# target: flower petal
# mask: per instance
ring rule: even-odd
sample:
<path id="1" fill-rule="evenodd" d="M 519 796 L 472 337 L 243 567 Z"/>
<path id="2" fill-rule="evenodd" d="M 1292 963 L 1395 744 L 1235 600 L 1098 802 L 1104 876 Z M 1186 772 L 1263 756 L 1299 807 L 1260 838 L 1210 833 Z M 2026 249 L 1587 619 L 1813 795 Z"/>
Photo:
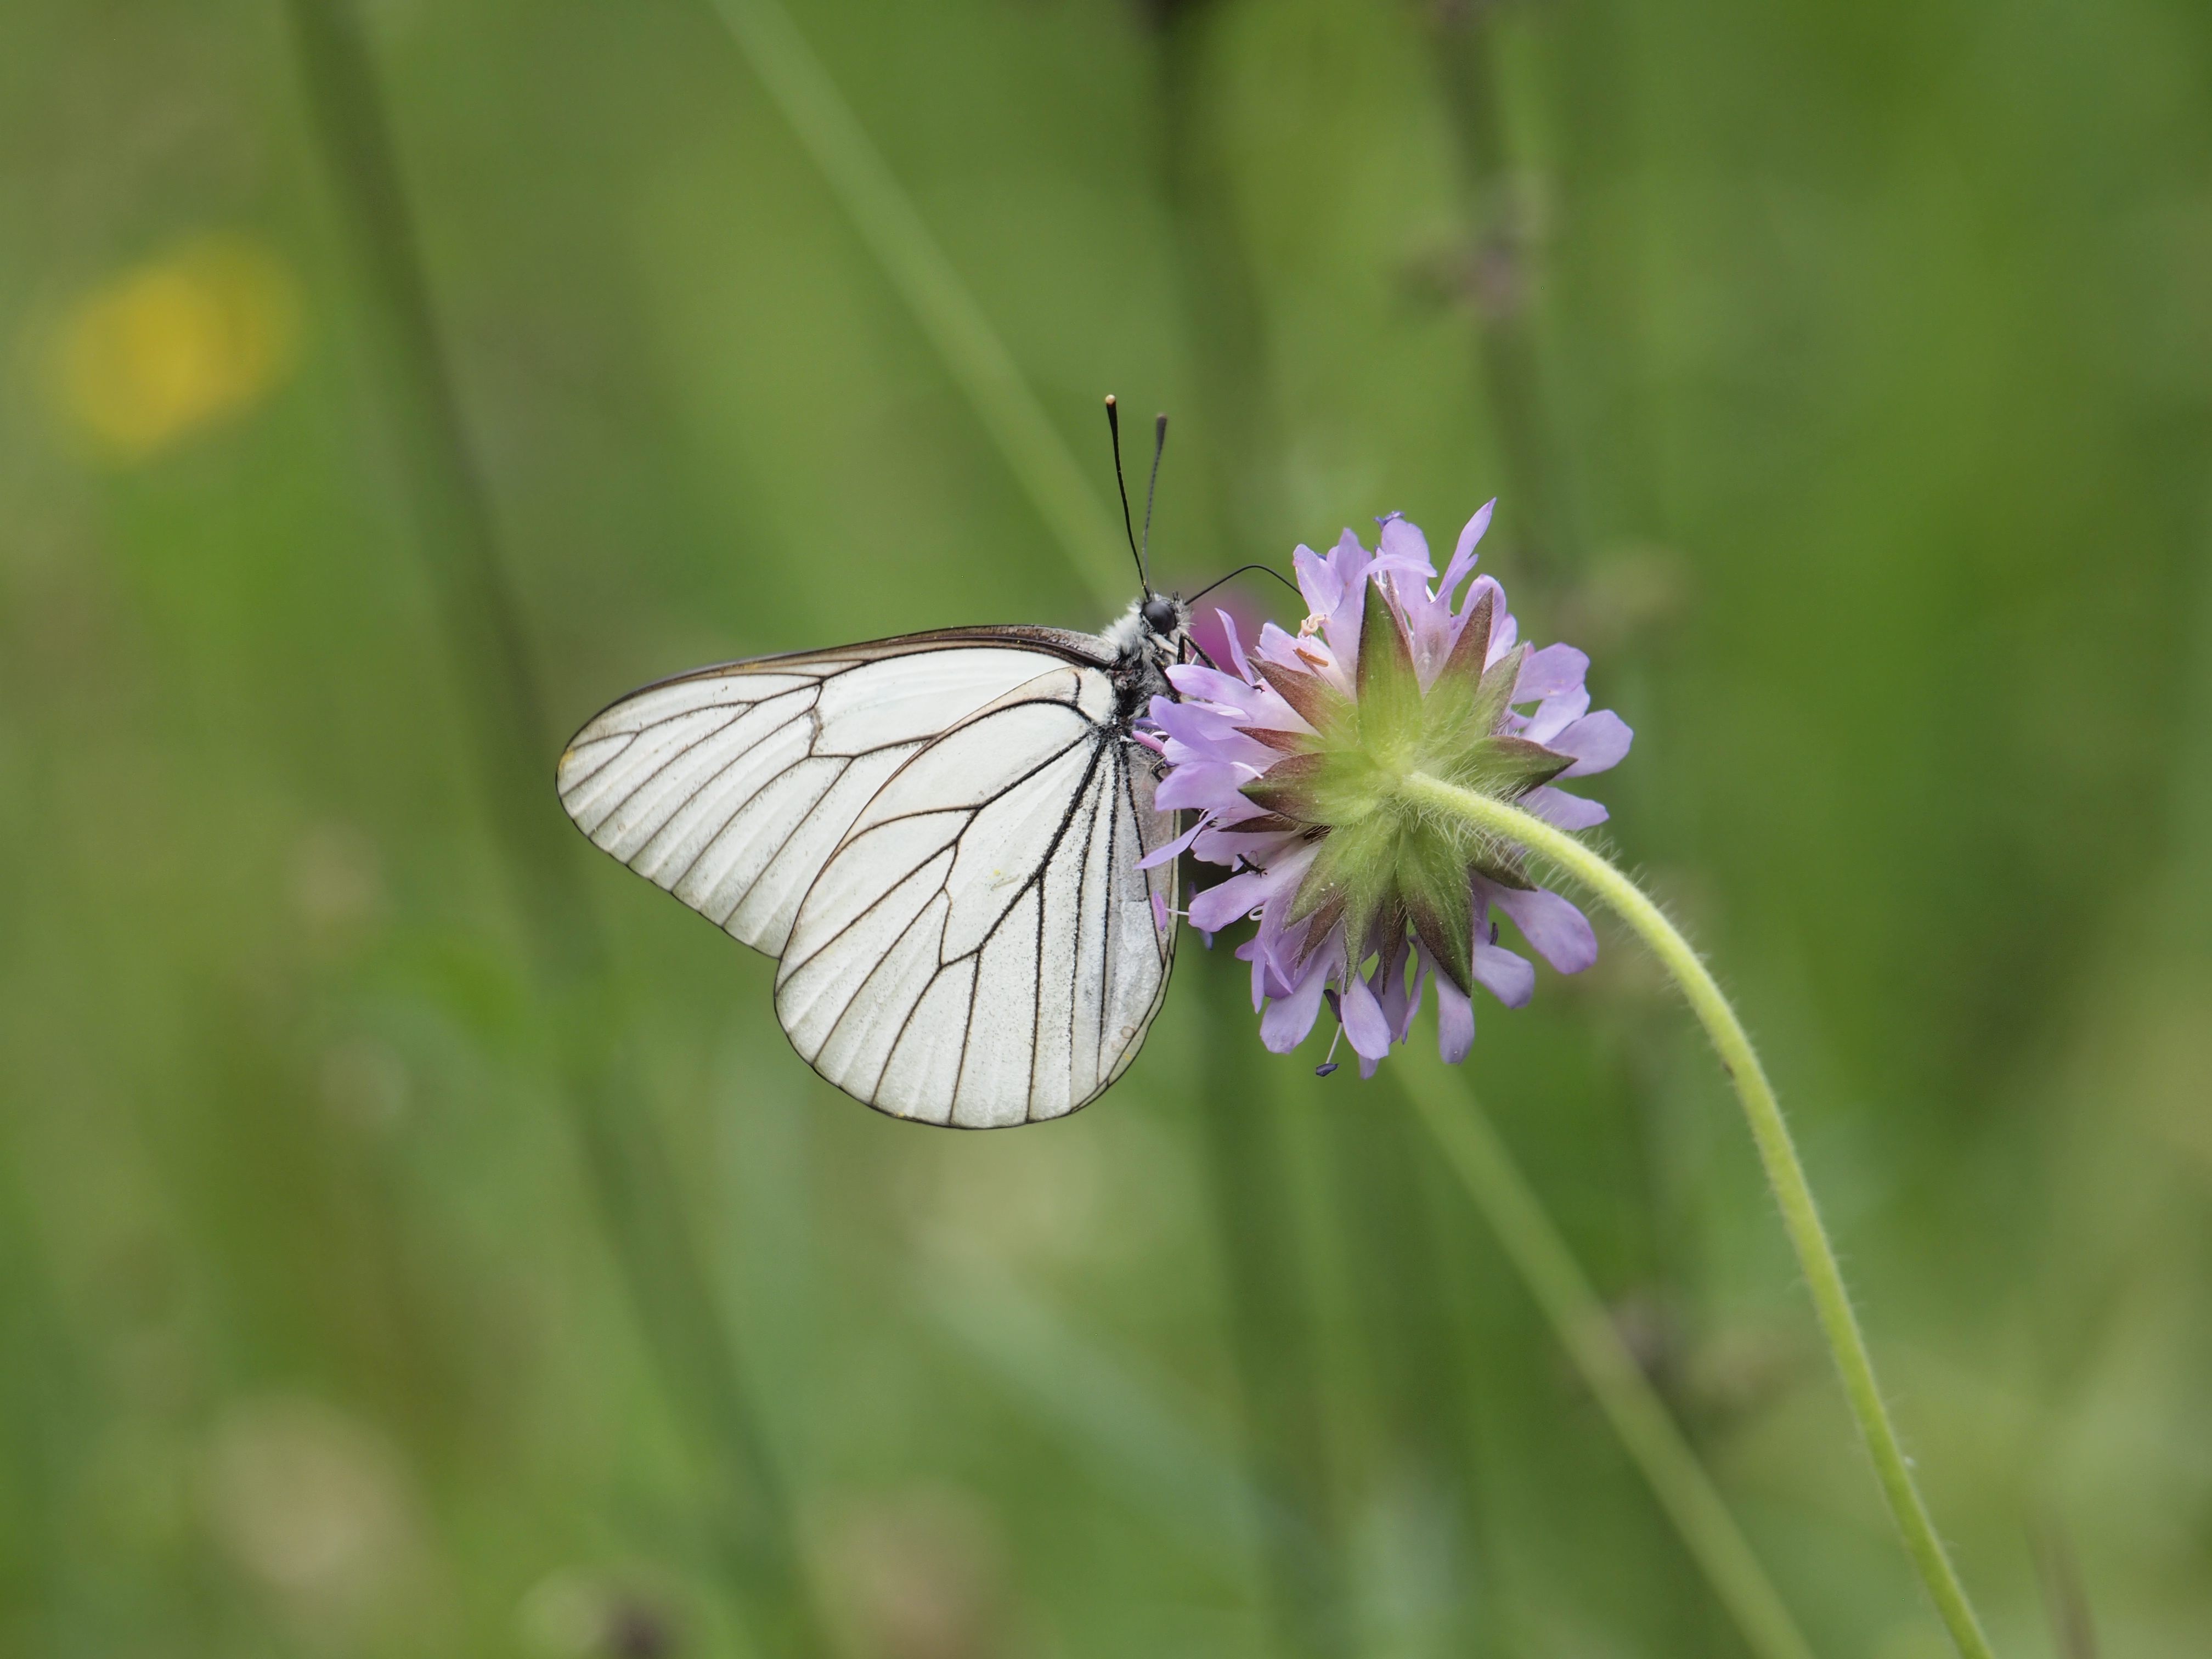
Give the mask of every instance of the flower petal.
<path id="1" fill-rule="evenodd" d="M 1450 590 L 1473 569 L 1478 559 L 1477 547 L 1490 526 L 1496 503 L 1494 498 L 1481 507 L 1468 522 L 1460 533 L 1455 550 L 1437 590 L 1440 596 L 1449 600 Z"/>
<path id="2" fill-rule="evenodd" d="M 1193 895 L 1189 907 L 1192 924 L 1209 931 L 1218 931 L 1263 908 L 1272 885 L 1267 871 L 1256 869 L 1237 872 Z"/>
<path id="3" fill-rule="evenodd" d="M 1317 1016 L 1328 971 L 1329 955 L 1317 951 L 1287 996 L 1272 998 L 1261 1019 L 1262 1045 L 1275 1054 L 1291 1052 L 1310 1031 Z"/>
<path id="4" fill-rule="evenodd" d="M 1251 963 L 1251 998 L 1254 1012 L 1259 1012 L 1269 994 L 1289 995 L 1289 987 L 1276 984 L 1271 968 L 1269 956 L 1261 939 L 1256 935 L 1233 948 L 1232 955 Z"/>
<path id="5" fill-rule="evenodd" d="M 1535 977 L 1534 965 L 1518 954 L 1480 939 L 1474 945 L 1473 976 L 1507 1007 L 1518 1008 L 1526 1006 L 1534 995 Z"/>
<path id="6" fill-rule="evenodd" d="M 1253 678 L 1235 618 L 1224 609 L 1217 608 L 1216 614 L 1221 626 L 1231 660 L 1237 674 L 1249 683 Z"/>
<path id="7" fill-rule="evenodd" d="M 1343 585 L 1343 595 L 1339 603 L 1351 597 L 1358 579 L 1365 574 L 1373 557 L 1348 526 L 1341 533 L 1338 543 L 1328 556 L 1328 562 Z"/>
<path id="8" fill-rule="evenodd" d="M 1505 609 L 1501 588 L 1498 608 L 1498 617 L 1493 627 L 1487 663 L 1494 663 L 1513 649 L 1517 642 L 1517 618 Z"/>
<path id="9" fill-rule="evenodd" d="M 1370 981 L 1389 1024 L 1393 1042 L 1404 1042 L 1422 1000 L 1425 971 L 1410 949 L 1408 938 L 1401 931 L 1395 939 L 1385 942 L 1383 955 Z M 1410 990 L 1407 982 L 1407 968 L 1413 969 Z"/>
<path id="10" fill-rule="evenodd" d="M 1333 612 L 1343 597 L 1344 579 L 1330 561 L 1301 543 L 1292 555 L 1293 572 L 1310 616 L 1326 617 Z"/>
<path id="11" fill-rule="evenodd" d="M 1590 924 L 1577 908 L 1560 896 L 1542 889 L 1519 890 L 1495 888 L 1486 896 L 1511 919 L 1531 946 L 1560 973 L 1577 973 L 1592 965 L 1597 957 L 1597 943 Z"/>
<path id="12" fill-rule="evenodd" d="M 1440 974 L 1435 976 L 1438 1004 L 1438 1042 L 1440 1056 L 1447 1064 L 1458 1064 L 1464 1061 L 1471 1049 L 1476 1030 L 1471 999 L 1449 982 L 1449 978 Z"/>
<path id="13" fill-rule="evenodd" d="M 1286 666 L 1300 666 L 1295 655 L 1302 637 L 1287 632 L 1273 620 L 1262 622 L 1256 645 L 1252 653 L 1255 659 L 1273 661 Z M 1175 671 L 1171 668 L 1170 673 L 1171 678 Z"/>
<path id="14" fill-rule="evenodd" d="M 1232 818 L 1226 809 L 1218 809 L 1208 814 L 1208 828 L 1194 844 L 1193 852 L 1202 860 L 1220 865 L 1236 866 L 1241 860 L 1263 869 L 1295 850 L 1294 830 L 1288 832 L 1272 827 L 1273 815 L 1253 811 L 1249 817 Z M 1246 809 L 1252 806 L 1240 796 L 1237 798 Z"/>
<path id="15" fill-rule="evenodd" d="M 1588 654 L 1565 643 L 1555 643 L 1529 653 L 1522 662 L 1511 701 L 1516 703 L 1545 699 L 1581 689 L 1590 662 Z"/>
<path id="16" fill-rule="evenodd" d="M 1194 895 L 1189 908 L 1192 924 L 1207 931 L 1220 931 L 1261 906 L 1265 896 L 1266 872 L 1253 871 L 1237 873 Z"/>
<path id="17" fill-rule="evenodd" d="M 1522 735 L 1548 746 L 1555 746 L 1552 740 L 1588 712 L 1590 698 L 1586 688 L 1579 686 L 1547 698 L 1537 708 Z"/>
<path id="18" fill-rule="evenodd" d="M 1171 665 L 1166 672 L 1170 682 L 1182 698 L 1213 702 L 1240 708 L 1251 698 L 1253 689 L 1249 683 L 1218 670 L 1194 663 Z"/>
<path id="19" fill-rule="evenodd" d="M 1390 1027 L 1382 1006 L 1365 981 L 1353 974 L 1342 991 L 1339 1002 L 1346 1033 L 1354 1050 L 1366 1059 L 1378 1060 L 1388 1054 L 1391 1039 Z"/>
<path id="20" fill-rule="evenodd" d="M 1156 696 L 1151 714 L 1152 719 L 1168 737 L 1201 751 L 1214 750 L 1240 737 L 1237 728 L 1242 722 L 1242 714 L 1225 712 L 1219 705 L 1200 700 L 1176 701 Z"/>
<path id="21" fill-rule="evenodd" d="M 1183 834 L 1139 860 L 1137 868 L 1149 869 L 1171 861 L 1189 848 L 1202 830 L 1207 827 L 1206 821 L 1201 819 Z"/>
<path id="22" fill-rule="evenodd" d="M 1421 686 L 1425 690 L 1432 684 L 1449 655 L 1455 623 L 1448 602 L 1432 593 L 1420 579 L 1401 574 L 1390 576 L 1387 588 L 1392 605 L 1403 622 Z"/>
<path id="23" fill-rule="evenodd" d="M 1158 786 L 1154 805 L 1160 811 L 1195 810 L 1203 812 L 1214 812 L 1228 805 L 1232 798 L 1241 799 L 1237 792 L 1259 774 L 1259 768 L 1205 764 L 1185 757 L 1172 766 L 1169 777 Z"/>
<path id="24" fill-rule="evenodd" d="M 1217 932 L 1253 909 L 1263 908 L 1270 899 L 1294 891 L 1316 854 L 1310 844 L 1276 860 L 1266 868 L 1241 872 L 1193 896 L 1189 908 L 1191 923 L 1203 931 Z"/>
<path id="25" fill-rule="evenodd" d="M 1527 793 L 1517 804 L 1559 828 L 1571 830 L 1589 829 L 1604 822 L 1610 817 L 1607 807 L 1601 803 L 1545 785 Z"/>
<path id="26" fill-rule="evenodd" d="M 1612 768 L 1627 755 L 1632 741 L 1632 731 L 1613 710 L 1606 709 L 1586 715 L 1564 729 L 1547 746 L 1577 757 L 1577 763 L 1560 775 L 1570 777 L 1587 775 Z"/>
<path id="27" fill-rule="evenodd" d="M 1429 975 L 1425 964 L 1417 959 L 1413 964 L 1408 996 L 1403 1016 L 1394 1027 L 1395 1039 L 1401 1042 L 1406 1041 L 1422 1006 Z"/>
<path id="28" fill-rule="evenodd" d="M 1356 674 L 1359 639 L 1369 584 L 1364 580 L 1372 558 L 1351 530 L 1346 529 L 1329 560 L 1343 584 L 1342 595 L 1328 614 L 1322 631 L 1336 663 L 1348 678 Z"/>
<path id="29" fill-rule="evenodd" d="M 1501 585 L 1492 577 L 1485 574 L 1478 577 L 1468 586 L 1457 613 L 1462 623 L 1473 617 L 1486 595 L 1490 599 L 1493 633 L 1498 618 L 1508 614 L 1508 605 Z M 1490 658 L 1489 640 L 1484 640 L 1482 662 L 1486 666 Z"/>
<path id="30" fill-rule="evenodd" d="M 1379 520 L 1378 550 L 1370 575 L 1386 570 L 1419 577 L 1425 583 L 1434 579 L 1436 573 L 1423 532 L 1400 514 L 1394 512 Z"/>

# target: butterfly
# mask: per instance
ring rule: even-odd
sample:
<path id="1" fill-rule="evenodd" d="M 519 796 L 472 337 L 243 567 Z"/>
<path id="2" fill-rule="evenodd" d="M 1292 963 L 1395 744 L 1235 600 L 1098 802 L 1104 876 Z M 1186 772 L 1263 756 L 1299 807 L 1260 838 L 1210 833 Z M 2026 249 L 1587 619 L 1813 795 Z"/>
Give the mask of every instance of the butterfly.
<path id="1" fill-rule="evenodd" d="M 819 1075 L 866 1104 L 896 1117 L 974 1129 L 1064 1117 L 1100 1096 L 1133 1062 L 1164 998 L 1175 951 L 1176 863 L 1139 864 L 1176 836 L 1175 814 L 1155 805 L 1158 760 L 1139 726 L 1154 696 L 1176 696 L 1165 670 L 1191 658 L 1188 604 L 1150 587 L 1148 492 L 1145 549 L 1130 538 L 1143 592 L 1098 635 L 1029 624 L 956 628 L 705 667 L 631 692 L 587 721 L 561 755 L 556 780 L 562 805 L 588 839 L 743 942 L 776 958 L 775 1012 L 795 1049 Z M 1118 422 L 1107 399 L 1120 482 Z"/>

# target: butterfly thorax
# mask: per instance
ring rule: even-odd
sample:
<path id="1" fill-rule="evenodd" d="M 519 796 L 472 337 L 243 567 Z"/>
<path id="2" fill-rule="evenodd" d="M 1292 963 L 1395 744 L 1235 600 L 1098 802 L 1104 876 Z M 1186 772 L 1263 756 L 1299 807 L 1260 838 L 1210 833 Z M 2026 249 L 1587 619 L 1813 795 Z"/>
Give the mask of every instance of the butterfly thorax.
<path id="1" fill-rule="evenodd" d="M 1101 641 L 1115 655 L 1110 672 L 1115 696 L 1115 720 L 1125 727 L 1145 713 L 1155 696 L 1176 696 L 1165 672 L 1169 667 L 1187 659 L 1188 606 L 1165 595 L 1138 599 L 1100 635 Z M 1164 630 L 1157 624 L 1171 607 L 1173 621 Z"/>

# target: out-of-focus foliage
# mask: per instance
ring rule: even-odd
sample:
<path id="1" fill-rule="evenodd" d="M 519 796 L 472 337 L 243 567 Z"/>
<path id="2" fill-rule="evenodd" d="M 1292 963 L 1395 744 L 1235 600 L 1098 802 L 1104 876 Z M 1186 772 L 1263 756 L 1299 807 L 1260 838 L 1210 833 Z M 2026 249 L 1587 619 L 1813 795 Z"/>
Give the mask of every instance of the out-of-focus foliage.
<path id="1" fill-rule="evenodd" d="M 1526 306 L 1574 533 L 1536 572 L 1504 534 L 1490 556 L 1534 635 L 1591 647 L 1596 690 L 1638 729 L 1609 831 L 1723 966 L 1794 1112 L 1933 1504 L 2004 1652 L 2053 1650 L 2039 1559 L 2072 1562 L 2107 1651 L 2191 1652 L 2212 1616 L 2212 12 L 2177 0 L 2068 7 L 1549 0 L 1492 19 L 1520 264 L 1469 272 L 1462 189 L 1425 7 L 1218 0 L 1197 62 L 1260 307 L 1273 431 L 1264 495 L 1285 535 L 1319 543 L 1387 509 L 1451 525 L 1503 485 L 1499 419 L 1475 368 L 1476 308 Z M 553 1013 L 533 994 L 409 516 L 398 444 L 280 8 L 258 0 L 20 0 L 0 12 L 0 1649 L 32 1656 L 740 1652 L 706 1523 L 702 1475 L 640 1340 L 553 1089 Z M 775 1030 L 767 964 L 600 859 L 588 890 L 618 939 L 618 1008 L 639 1103 L 671 1144 L 838 1639 L 891 1659 L 1275 1652 L 1258 1566 L 1200 1080 L 1218 1044 L 1279 1129 L 1304 1372 L 1324 1431 L 1328 1535 L 1361 1654 L 1715 1654 L 1737 1640 L 1474 1218 L 1409 1133 L 1401 1095 L 1266 1054 L 1187 971 L 1129 1080 L 1072 1123 L 1006 1135 L 945 1135 L 881 1120 L 817 1084 Z M 570 727 L 635 682 L 710 659 L 972 620 L 1102 621 L 952 382 L 705 4 L 381 0 L 364 6 L 469 434 L 552 703 L 544 768 Z M 1942 1650 L 1881 1516 L 1722 1080 L 1650 970 L 1617 939 L 1595 971 L 1481 1021 L 1469 1074 L 1608 1295 L 1820 1654 L 1905 1659 Z M 810 2 L 793 14 L 1103 489 L 1097 400 L 1203 408 L 1146 9 L 1104 0 L 960 0 L 891 9 Z M 1200 581 L 1255 550 L 1206 544 L 1219 472 L 1194 420 L 1170 451 L 1156 538 L 1171 574 Z"/>

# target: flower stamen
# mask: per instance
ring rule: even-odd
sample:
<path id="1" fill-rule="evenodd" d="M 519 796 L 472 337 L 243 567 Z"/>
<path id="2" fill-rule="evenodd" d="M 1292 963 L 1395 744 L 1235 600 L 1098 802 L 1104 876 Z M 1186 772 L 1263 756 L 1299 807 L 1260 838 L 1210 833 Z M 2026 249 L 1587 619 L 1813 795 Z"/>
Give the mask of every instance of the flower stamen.
<path id="1" fill-rule="evenodd" d="M 1315 1075 L 1318 1078 L 1326 1078 L 1339 1069 L 1339 1064 L 1334 1057 L 1344 1034 L 1344 1027 L 1340 1021 L 1322 1063 L 1316 1066 Z"/>

